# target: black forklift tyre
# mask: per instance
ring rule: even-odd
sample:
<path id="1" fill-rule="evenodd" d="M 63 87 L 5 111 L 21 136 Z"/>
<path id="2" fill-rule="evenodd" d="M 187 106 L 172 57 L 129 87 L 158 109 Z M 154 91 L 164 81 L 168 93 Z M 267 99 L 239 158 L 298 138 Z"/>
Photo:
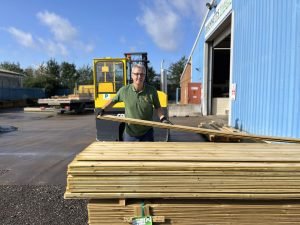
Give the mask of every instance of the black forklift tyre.
<path id="1" fill-rule="evenodd" d="M 120 122 L 119 129 L 119 141 L 124 141 L 123 136 L 125 129 L 125 124 L 123 121 L 121 124 Z"/>

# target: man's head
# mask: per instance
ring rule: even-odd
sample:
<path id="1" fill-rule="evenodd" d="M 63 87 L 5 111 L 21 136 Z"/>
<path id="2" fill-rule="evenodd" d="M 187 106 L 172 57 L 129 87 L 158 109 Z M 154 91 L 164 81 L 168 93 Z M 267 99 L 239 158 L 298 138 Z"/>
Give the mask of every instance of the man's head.
<path id="1" fill-rule="evenodd" d="M 145 67 L 141 64 L 137 64 L 133 65 L 131 73 L 132 81 L 133 79 L 133 84 L 137 86 L 143 86 L 145 79 L 146 71 Z"/>

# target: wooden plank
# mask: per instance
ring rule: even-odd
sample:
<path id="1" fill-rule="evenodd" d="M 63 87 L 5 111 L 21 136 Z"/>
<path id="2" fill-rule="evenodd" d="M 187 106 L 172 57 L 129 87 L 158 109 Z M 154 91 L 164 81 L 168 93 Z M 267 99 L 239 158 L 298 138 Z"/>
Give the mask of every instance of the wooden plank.
<path id="1" fill-rule="evenodd" d="M 166 129 L 171 129 L 179 131 L 190 132 L 204 134 L 211 134 L 228 137 L 234 137 L 244 139 L 262 140 L 278 142 L 283 142 L 300 143 L 300 139 L 296 138 L 282 137 L 269 136 L 257 135 L 246 134 L 240 133 L 236 133 L 224 132 L 215 130 L 205 129 L 193 127 L 178 125 L 172 125 L 158 122 L 142 120 L 129 118 L 120 117 L 116 116 L 106 115 L 104 116 L 97 116 L 97 119 L 108 120 L 112 121 L 129 123 L 139 125 L 149 126 L 154 127 Z"/>
<path id="2" fill-rule="evenodd" d="M 262 144 L 258 143 L 246 144 L 243 143 L 225 144 L 210 143 L 210 145 L 199 143 L 192 145 L 173 143 L 165 143 L 161 145 L 150 142 L 147 143 L 141 142 L 134 143 L 134 146 L 125 142 L 94 142 L 82 152 L 76 156 L 75 161 L 93 161 L 97 160 L 106 161 L 138 161 L 142 162 L 149 161 L 155 161 L 194 162 L 277 162 L 300 162 L 300 144 Z"/>
<path id="3" fill-rule="evenodd" d="M 284 200 L 289 199 L 300 199 L 300 193 L 280 193 L 282 194 L 274 193 L 216 193 L 166 193 L 168 194 L 162 193 L 149 193 L 145 192 L 133 193 L 121 192 L 123 193 L 111 193 L 113 192 L 105 193 L 89 192 L 75 193 L 66 191 L 64 195 L 64 199 L 117 199 L 126 197 L 127 198 L 151 199 L 156 198 L 192 199 L 253 199 L 280 200 L 280 199 Z"/>

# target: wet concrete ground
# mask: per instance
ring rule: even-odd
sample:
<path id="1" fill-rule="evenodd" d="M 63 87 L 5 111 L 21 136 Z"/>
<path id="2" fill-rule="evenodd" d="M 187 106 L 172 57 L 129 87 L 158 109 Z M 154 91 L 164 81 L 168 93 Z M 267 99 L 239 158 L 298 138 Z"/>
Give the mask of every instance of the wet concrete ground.
<path id="1" fill-rule="evenodd" d="M 0 133 L 0 171 L 4 171 L 0 177 L 0 184 L 65 184 L 66 176 L 66 169 L 68 164 L 74 157 L 78 153 L 95 140 L 94 118 L 93 114 L 77 115 L 63 115 L 53 116 L 53 114 L 43 113 L 24 113 L 21 111 L 15 111 L 11 112 L 0 112 L 0 125 L 13 126 L 18 128 L 16 131 Z"/>
<path id="2" fill-rule="evenodd" d="M 65 185 L 66 181 L 66 172 L 67 166 L 74 156 L 95 140 L 96 133 L 95 126 L 95 118 L 92 112 L 80 115 L 72 114 L 55 115 L 51 113 L 25 113 L 21 110 L 5 111 L 0 112 L 0 126 L 12 126 L 17 128 L 16 131 L 0 133 L 0 184 L 60 184 Z M 170 141 L 178 141 L 182 142 L 190 141 L 195 142 L 206 140 L 199 134 L 171 131 Z M 169 119 L 175 124 L 193 126 L 197 126 L 201 119 L 198 117 L 173 117 Z"/>

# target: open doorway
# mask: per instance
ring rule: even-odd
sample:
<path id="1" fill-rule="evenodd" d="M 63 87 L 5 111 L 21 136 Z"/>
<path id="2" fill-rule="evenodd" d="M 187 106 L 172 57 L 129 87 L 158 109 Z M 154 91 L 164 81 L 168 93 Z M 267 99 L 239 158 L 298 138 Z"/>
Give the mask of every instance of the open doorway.
<path id="1" fill-rule="evenodd" d="M 229 108 L 229 91 L 230 69 L 230 41 L 231 35 L 229 35 L 224 39 L 212 49 L 212 69 L 211 84 L 212 108 L 211 115 L 227 115 Z"/>
<path id="2" fill-rule="evenodd" d="M 230 116 L 230 108 L 229 91 L 231 79 L 231 50 L 232 36 L 231 32 L 232 28 L 231 23 L 231 14 L 229 14 L 224 20 L 215 27 L 214 31 L 207 36 L 205 42 L 204 70 L 203 89 L 203 102 L 202 109 L 204 115 L 221 115 Z"/>

